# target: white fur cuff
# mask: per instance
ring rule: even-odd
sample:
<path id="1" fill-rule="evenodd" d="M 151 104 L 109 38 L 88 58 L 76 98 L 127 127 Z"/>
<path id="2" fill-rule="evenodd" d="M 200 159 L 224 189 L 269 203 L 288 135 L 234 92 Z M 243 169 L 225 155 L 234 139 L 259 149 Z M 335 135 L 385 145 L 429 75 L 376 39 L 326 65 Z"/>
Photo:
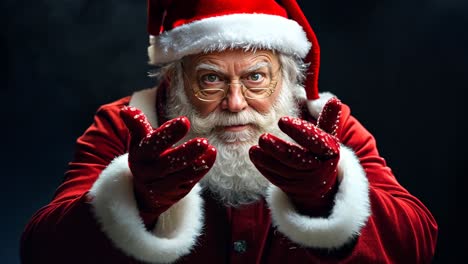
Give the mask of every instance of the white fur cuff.
<path id="1" fill-rule="evenodd" d="M 189 194 L 160 216 L 153 232 L 148 231 L 145 227 L 143 221 L 140 217 L 133 191 L 132 175 L 128 167 L 128 153 L 113 160 L 111 164 L 103 171 L 88 194 L 92 197 L 92 205 L 94 209 L 94 213 L 103 231 L 111 240 L 117 248 L 141 261 L 152 263 L 166 263 L 173 262 L 190 252 L 202 230 L 203 222 L 203 214 L 202 210 L 203 202 L 199 194 L 200 188 L 197 184 Z"/>
<path id="2" fill-rule="evenodd" d="M 349 148 L 341 146 L 340 160 L 338 164 L 338 176 L 340 183 L 338 191 L 335 198 L 335 203 L 331 215 L 327 218 L 314 218 L 298 214 L 285 193 L 275 186 L 271 187 L 268 192 L 267 201 L 270 207 L 273 223 L 277 228 L 281 232 L 298 244 L 310 247 L 331 249 L 335 249 L 339 248 L 351 240 L 360 233 L 361 228 L 365 225 L 370 214 L 370 207 L 368 185 L 368 181 L 364 171 L 357 158 Z"/>

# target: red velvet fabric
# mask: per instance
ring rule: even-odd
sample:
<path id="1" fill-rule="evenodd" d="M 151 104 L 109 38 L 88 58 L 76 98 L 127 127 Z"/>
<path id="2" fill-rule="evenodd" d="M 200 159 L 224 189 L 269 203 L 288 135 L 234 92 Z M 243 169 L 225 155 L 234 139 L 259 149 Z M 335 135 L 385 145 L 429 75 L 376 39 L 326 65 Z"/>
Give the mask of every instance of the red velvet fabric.
<path id="1" fill-rule="evenodd" d="M 263 201 L 240 208 L 226 208 L 220 205 L 208 194 L 204 194 L 205 204 L 205 228 L 192 253 L 180 259 L 179 263 L 377 263 L 430 263 L 435 248 L 437 236 L 437 224 L 428 209 L 415 197 L 399 184 L 392 172 L 378 152 L 374 138 L 350 113 L 349 108 L 344 104 L 341 117 L 342 126 L 337 135 L 341 142 L 354 150 L 366 172 L 370 185 L 370 198 L 372 214 L 358 237 L 353 242 L 339 250 L 329 252 L 303 247 L 292 242 L 272 226 L 268 208 Z M 63 182 L 58 188 L 52 201 L 35 213 L 25 228 L 21 241 L 21 258 L 23 263 L 137 263 L 138 262 L 119 251 L 100 229 L 86 195 L 101 172 L 114 158 L 128 152 L 129 134 L 119 115 L 119 110 L 130 102 L 128 97 L 101 107 L 96 113 L 94 122 L 84 134 L 77 140 L 76 153 Z M 234 242 L 244 241 L 245 250 L 242 254 L 235 250 Z"/>
<path id="2" fill-rule="evenodd" d="M 214 2 L 211 0 L 174 0 L 170 1 L 152 0 L 148 0 L 148 19 L 147 26 L 149 34 L 156 36 L 165 31 L 171 30 L 179 26 L 207 18 L 226 15 L 249 13 L 265 14 L 281 16 L 287 18 L 287 13 L 275 0 L 239 1 L 227 0 Z"/>

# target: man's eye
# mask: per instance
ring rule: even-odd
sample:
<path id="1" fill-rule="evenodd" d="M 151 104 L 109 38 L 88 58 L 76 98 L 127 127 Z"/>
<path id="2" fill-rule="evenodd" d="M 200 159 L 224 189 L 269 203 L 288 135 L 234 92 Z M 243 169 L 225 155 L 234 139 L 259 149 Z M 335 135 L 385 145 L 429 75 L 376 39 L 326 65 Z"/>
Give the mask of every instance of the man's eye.
<path id="1" fill-rule="evenodd" d="M 220 76 L 218 76 L 214 74 L 205 74 L 207 75 L 203 75 L 201 80 L 203 81 L 201 82 L 208 83 L 213 83 L 221 81 L 219 77 Z"/>
<path id="2" fill-rule="evenodd" d="M 248 79 L 249 81 L 258 82 L 263 81 L 264 78 L 262 74 L 260 73 L 253 73 L 249 75 Z"/>

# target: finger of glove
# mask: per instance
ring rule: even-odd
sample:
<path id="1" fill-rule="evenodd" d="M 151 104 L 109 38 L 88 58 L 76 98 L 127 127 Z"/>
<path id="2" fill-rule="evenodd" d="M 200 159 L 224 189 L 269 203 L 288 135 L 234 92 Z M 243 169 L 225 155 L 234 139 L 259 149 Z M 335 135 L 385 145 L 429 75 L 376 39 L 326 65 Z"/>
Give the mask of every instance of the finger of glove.
<path id="1" fill-rule="evenodd" d="M 187 132 L 190 126 L 189 120 L 185 117 L 179 117 L 174 119 L 173 119 L 166 122 L 156 130 L 153 130 L 149 133 L 141 140 L 136 144 L 138 142 L 132 142 L 130 148 L 129 155 L 129 160 L 133 162 L 138 161 L 153 161 L 159 158 L 160 153 L 161 153 L 174 143 L 181 139 Z"/>
<path id="2" fill-rule="evenodd" d="M 260 165 L 260 163 L 254 163 L 254 164 L 259 171 L 267 180 L 287 193 L 295 192 L 295 190 L 299 186 L 304 186 L 304 183 L 302 181 L 305 177 L 290 179 L 292 178 L 287 178 L 278 172 L 272 170 L 267 167 Z M 254 148 L 253 146 L 254 150 L 255 152 L 255 146 Z"/>
<path id="3" fill-rule="evenodd" d="M 166 122 L 156 129 L 152 131 L 148 137 L 143 140 L 143 144 L 147 145 L 147 148 L 150 148 L 154 155 L 158 155 L 163 152 L 183 138 L 186 135 L 190 128 L 190 122 L 186 116 L 181 116 L 170 120 Z"/>
<path id="4" fill-rule="evenodd" d="M 163 196 L 172 195 L 177 192 L 185 194 L 189 192 L 197 182 L 199 182 L 203 177 L 211 168 L 214 164 L 216 157 L 216 149 L 210 146 L 202 155 L 198 156 L 190 166 L 187 166 L 180 170 L 173 172 L 169 174 L 165 175 L 165 177 L 153 179 L 151 182 L 147 183 L 147 187 L 152 191 L 152 193 L 163 195 Z"/>
<path id="5" fill-rule="evenodd" d="M 140 110 L 134 107 L 126 106 L 121 109 L 119 113 L 124 123 L 129 131 L 131 138 L 130 143 L 131 147 L 139 145 L 144 138 L 152 131 L 152 126 L 148 121 L 146 115 Z"/>
<path id="6" fill-rule="evenodd" d="M 205 174 L 212 168 L 215 162 L 216 158 L 216 149 L 210 146 L 205 153 L 204 153 L 195 160 L 190 167 L 188 167 L 181 171 L 176 173 L 180 180 L 179 188 L 189 190 L 198 182 L 202 179 Z"/>
<path id="7" fill-rule="evenodd" d="M 267 153 L 259 146 L 252 146 L 249 151 L 249 155 L 252 162 L 256 167 L 265 177 L 271 181 L 276 185 L 275 182 L 279 184 L 294 183 L 301 182 L 305 180 L 307 176 L 311 172 L 307 171 L 302 171 L 298 170 L 293 167 L 288 166 L 278 161 L 278 160 Z"/>
<path id="8" fill-rule="evenodd" d="M 326 158 L 339 154 L 339 144 L 336 138 L 328 134 L 311 123 L 306 121 L 299 118 L 291 117 L 282 117 L 278 123 L 279 127 L 282 131 L 288 135 L 299 144 L 314 154 Z"/>
<path id="9" fill-rule="evenodd" d="M 309 170 L 320 166 L 320 162 L 316 156 L 306 149 L 296 144 L 286 141 L 275 136 L 271 134 L 266 133 L 261 136 L 259 140 L 259 145 L 262 150 L 267 154 L 271 156 L 280 162 L 289 167 L 300 170 Z"/>
<path id="10" fill-rule="evenodd" d="M 213 145 L 212 147 L 205 138 L 195 138 L 188 141 L 177 147 L 169 149 L 160 155 L 159 166 L 163 174 L 167 174 L 182 170 L 195 164 L 196 160 L 203 156 L 207 152 L 212 152 Z"/>
<path id="11" fill-rule="evenodd" d="M 134 179 L 139 182 L 146 185 L 152 184 L 152 183 L 161 179 L 165 179 L 169 174 L 173 174 L 179 171 L 182 171 L 196 165 L 197 159 L 201 158 L 209 154 L 216 153 L 216 149 L 202 140 L 200 142 L 196 142 L 200 139 L 194 139 L 175 148 L 167 150 L 157 158 L 153 156 L 153 160 L 138 160 L 135 162 L 130 162 L 131 169 L 134 174 Z M 208 164 L 210 168 L 213 164 Z M 212 160 L 209 156 L 208 161 Z"/>
<path id="12" fill-rule="evenodd" d="M 323 175 L 336 175 L 336 171 L 333 171 L 334 167 L 332 163 L 323 164 L 323 167 L 314 170 L 306 171 L 300 171 L 286 170 L 275 163 L 275 160 L 266 156 L 262 156 L 262 149 L 257 146 L 253 146 L 250 150 L 250 156 L 253 163 L 263 176 L 269 180 L 273 184 L 277 186 L 286 192 L 294 193 L 298 194 L 311 191 L 315 192 L 318 190 L 329 188 L 334 181 L 334 178 L 328 177 L 324 178 Z"/>
<path id="13" fill-rule="evenodd" d="M 317 122 L 317 126 L 324 131 L 336 137 L 339 126 L 342 104 L 338 98 L 334 97 L 329 99 L 323 108 L 318 118 Z"/>

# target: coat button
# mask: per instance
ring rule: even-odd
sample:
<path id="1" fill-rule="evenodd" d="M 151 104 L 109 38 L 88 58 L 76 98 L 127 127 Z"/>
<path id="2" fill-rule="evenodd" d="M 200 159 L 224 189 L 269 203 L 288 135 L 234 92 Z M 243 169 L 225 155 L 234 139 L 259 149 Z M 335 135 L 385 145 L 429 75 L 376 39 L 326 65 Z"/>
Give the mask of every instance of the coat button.
<path id="1" fill-rule="evenodd" d="M 247 249 L 247 242 L 244 240 L 237 240 L 239 241 L 235 241 L 233 244 L 234 251 L 238 253 L 245 253 Z"/>

